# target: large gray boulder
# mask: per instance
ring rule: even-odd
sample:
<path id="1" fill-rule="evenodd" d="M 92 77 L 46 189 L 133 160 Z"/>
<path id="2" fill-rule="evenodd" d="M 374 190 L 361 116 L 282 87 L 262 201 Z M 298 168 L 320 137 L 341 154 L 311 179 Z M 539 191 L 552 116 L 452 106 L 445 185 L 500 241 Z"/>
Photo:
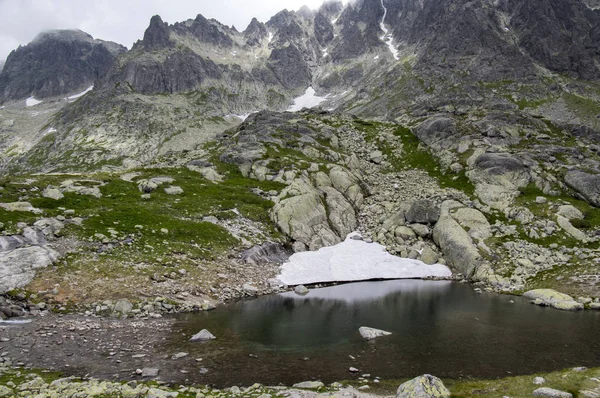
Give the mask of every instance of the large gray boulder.
<path id="1" fill-rule="evenodd" d="M 7 252 L 0 252 L 0 294 L 19 288 L 27 286 L 34 278 L 37 270 L 48 266 L 56 262 L 59 258 L 59 253 L 52 249 L 41 246 L 31 246 L 29 247 L 23 247 Z"/>
<path id="2" fill-rule="evenodd" d="M 440 214 L 440 208 L 435 203 L 430 200 L 418 200 L 413 202 L 408 210 L 405 215 L 406 220 L 408 223 L 431 224 L 435 224 L 439 220 Z"/>
<path id="3" fill-rule="evenodd" d="M 585 200 L 593 206 L 600 207 L 600 177 L 599 175 L 587 173 L 579 170 L 571 170 L 565 174 L 565 181 L 567 185 L 573 189 Z"/>
<path id="4" fill-rule="evenodd" d="M 453 267 L 466 276 L 471 277 L 481 263 L 482 258 L 471 237 L 467 231 L 456 221 L 450 213 L 449 207 L 453 206 L 457 202 L 447 201 L 442 204 L 441 215 L 433 230 L 433 237 L 434 241 L 441 249 L 445 257 Z"/>
<path id="5" fill-rule="evenodd" d="M 457 130 L 453 119 L 443 116 L 434 116 L 426 120 L 416 127 L 414 131 L 419 140 L 423 142 L 435 150 L 449 149 L 455 142 L 455 138 L 457 134 Z"/>
<path id="6" fill-rule="evenodd" d="M 451 396 L 450 392 L 439 378 L 428 374 L 424 374 L 406 382 L 400 385 L 396 394 L 396 398 L 446 398 Z"/>
<path id="7" fill-rule="evenodd" d="M 533 392 L 533 396 L 535 397 L 556 398 L 573 398 L 573 395 L 571 393 L 547 387 L 544 387 L 537 389 Z"/>

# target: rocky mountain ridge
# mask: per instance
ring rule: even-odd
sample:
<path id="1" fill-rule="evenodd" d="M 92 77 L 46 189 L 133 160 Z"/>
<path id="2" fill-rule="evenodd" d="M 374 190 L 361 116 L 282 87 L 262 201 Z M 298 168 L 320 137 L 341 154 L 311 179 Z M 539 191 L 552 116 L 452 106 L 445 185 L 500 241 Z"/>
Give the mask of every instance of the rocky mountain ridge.
<path id="1" fill-rule="evenodd" d="M 101 40 L 96 40 L 88 34 L 79 30 L 55 30 L 41 33 L 28 45 L 20 47 L 9 54 L 0 76 L 0 103 L 24 99 L 28 97 L 36 97 L 40 99 L 64 95 L 82 91 L 89 87 L 94 85 L 95 81 L 102 78 L 112 66 L 117 56 L 125 52 L 126 48 L 118 44 Z"/>

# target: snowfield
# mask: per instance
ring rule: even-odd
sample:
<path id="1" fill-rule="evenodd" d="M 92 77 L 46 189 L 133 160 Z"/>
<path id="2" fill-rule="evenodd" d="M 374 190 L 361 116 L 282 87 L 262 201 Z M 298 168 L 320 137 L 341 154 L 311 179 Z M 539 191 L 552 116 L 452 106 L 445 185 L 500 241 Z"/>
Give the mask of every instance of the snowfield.
<path id="1" fill-rule="evenodd" d="M 74 100 L 79 98 L 83 96 L 92 90 L 93 90 L 94 86 L 91 86 L 82 92 L 65 98 L 67 100 Z"/>
<path id="2" fill-rule="evenodd" d="M 29 107 L 37 105 L 43 102 L 40 100 L 38 100 L 33 97 L 30 97 L 25 100 L 26 107 Z"/>
<path id="3" fill-rule="evenodd" d="M 299 111 L 304 108 L 313 108 L 317 106 L 323 102 L 328 98 L 329 94 L 324 97 L 315 96 L 316 92 L 312 87 L 308 87 L 304 95 L 301 96 L 294 99 L 294 104 L 286 111 L 295 112 Z"/>
<path id="4" fill-rule="evenodd" d="M 287 285 L 313 284 L 315 283 L 361 281 L 375 279 L 400 279 L 434 277 L 449 277 L 453 274 L 447 266 L 439 264 L 428 265 L 418 260 L 397 257 L 388 253 L 382 245 L 375 243 L 367 243 L 362 240 L 352 239 L 361 236 L 357 233 L 352 233 L 347 236 L 346 240 L 334 246 L 326 247 L 314 252 L 302 252 L 293 254 L 288 261 L 281 266 L 278 280 Z"/>

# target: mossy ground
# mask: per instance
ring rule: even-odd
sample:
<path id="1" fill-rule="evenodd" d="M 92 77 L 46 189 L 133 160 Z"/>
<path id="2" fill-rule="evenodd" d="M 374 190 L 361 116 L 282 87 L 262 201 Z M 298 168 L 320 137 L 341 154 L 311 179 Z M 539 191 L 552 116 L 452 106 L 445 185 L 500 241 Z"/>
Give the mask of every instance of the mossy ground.
<path id="1" fill-rule="evenodd" d="M 63 175 L 48 175 L 5 178 L 0 184 L 5 188 L 1 192 L 0 202 L 27 201 L 44 212 L 40 215 L 0 210 L 0 220 L 6 233 L 17 233 L 17 222 L 33 223 L 39 217 L 55 217 L 65 214 L 65 210 L 73 210 L 75 214 L 66 217 L 79 217 L 84 220 L 81 226 L 69 225 L 61 233 L 66 237 L 81 242 L 78 251 L 65 257 L 58 266 L 43 271 L 31 287 L 35 289 L 46 290 L 56 283 L 64 287 L 65 280 L 74 290 L 69 297 L 80 295 L 110 298 L 126 296 L 134 289 L 143 287 L 155 275 L 185 274 L 190 280 L 202 281 L 207 268 L 214 268 L 228 253 L 239 248 L 240 241 L 223 227 L 203 220 L 208 215 L 223 221 L 238 217 L 236 211 L 245 218 L 261 225 L 266 238 L 275 239 L 281 237 L 270 221 L 268 213 L 273 203 L 253 193 L 252 188 L 267 190 L 281 190 L 282 184 L 258 181 L 243 177 L 236 169 L 222 170 L 227 176 L 222 183 L 210 182 L 197 173 L 184 168 L 171 169 L 141 169 L 139 179 L 166 176 L 174 178 L 173 184 L 183 189 L 182 195 L 168 195 L 164 190 L 169 184 L 162 185 L 145 200 L 136 183 L 121 180 L 117 174 L 96 174 L 83 176 Z M 40 194 L 49 185 L 58 186 L 67 179 L 77 180 L 80 185 L 99 186 L 103 197 L 67 193 L 59 200 L 44 198 Z M 74 288 L 79 283 L 87 287 Z M 94 281 L 107 281 L 94 285 Z"/>

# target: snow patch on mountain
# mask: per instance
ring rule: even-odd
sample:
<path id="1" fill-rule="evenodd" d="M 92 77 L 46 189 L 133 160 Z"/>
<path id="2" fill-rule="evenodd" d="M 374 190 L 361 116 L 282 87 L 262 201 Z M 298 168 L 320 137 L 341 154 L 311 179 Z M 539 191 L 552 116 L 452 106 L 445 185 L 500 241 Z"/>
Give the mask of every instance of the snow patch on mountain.
<path id="1" fill-rule="evenodd" d="M 287 111 L 294 112 L 299 111 L 304 108 L 313 108 L 319 105 L 323 102 L 326 101 L 329 96 L 329 93 L 324 97 L 317 96 L 315 91 L 312 87 L 308 87 L 305 93 L 301 96 L 294 99 L 293 105 L 288 108 Z"/>
<path id="2" fill-rule="evenodd" d="M 449 268 L 444 265 L 438 264 L 428 265 L 418 260 L 396 257 L 387 252 L 384 246 L 376 243 L 368 243 L 362 240 L 358 233 L 350 233 L 345 241 L 333 246 L 322 248 L 314 252 L 304 252 L 296 253 L 290 257 L 288 261 L 281 266 L 280 274 L 277 278 L 286 285 L 312 284 L 317 283 L 359 281 L 377 279 L 401 279 L 435 277 L 450 277 L 452 273 Z"/>

